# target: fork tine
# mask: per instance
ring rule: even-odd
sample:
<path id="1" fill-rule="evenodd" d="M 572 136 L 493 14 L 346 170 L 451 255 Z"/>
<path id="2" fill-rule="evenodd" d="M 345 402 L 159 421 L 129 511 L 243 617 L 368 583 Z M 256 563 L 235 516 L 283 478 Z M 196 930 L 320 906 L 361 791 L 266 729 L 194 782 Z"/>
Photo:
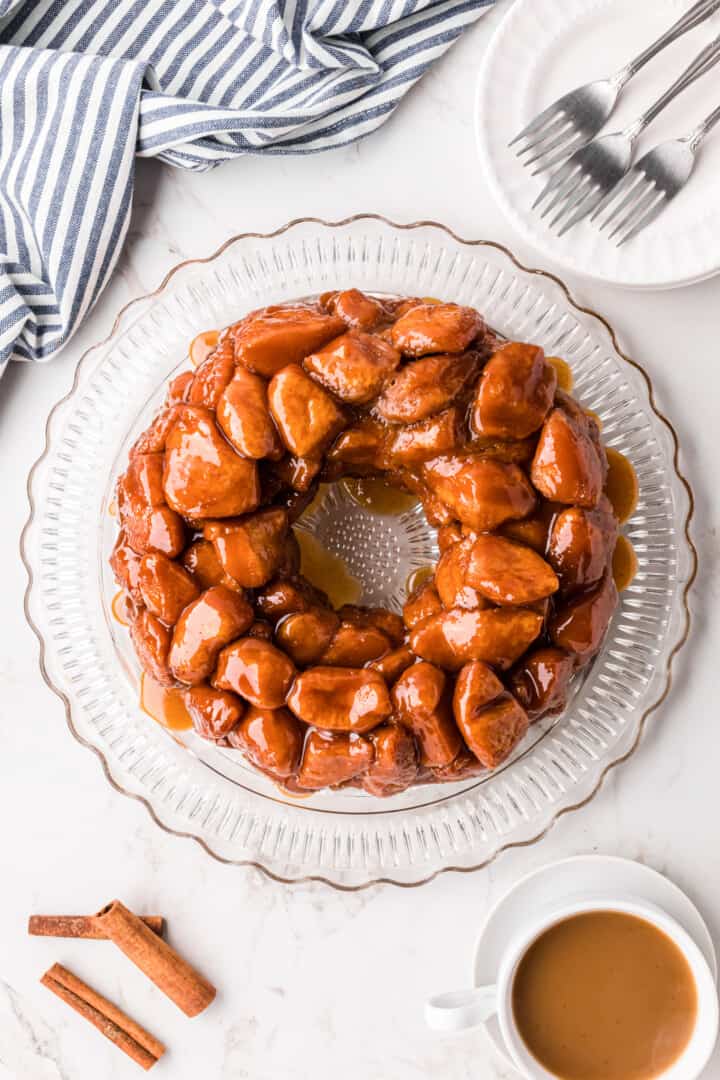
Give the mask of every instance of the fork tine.
<path id="1" fill-rule="evenodd" d="M 636 220 L 632 227 L 622 238 L 617 241 L 617 247 L 621 246 L 642 230 L 664 210 L 669 200 L 666 195 L 666 193 L 661 191 L 656 194 L 660 195 L 643 216 Z"/>
<path id="2" fill-rule="evenodd" d="M 625 175 L 617 184 L 607 192 L 592 214 L 590 220 L 594 221 L 600 217 L 606 209 L 610 208 L 612 204 L 618 200 L 627 196 L 630 190 L 635 188 L 638 174 L 634 167 L 630 172 Z M 612 208 L 603 222 L 598 225 L 601 231 L 605 228 L 616 212 L 616 208 Z"/>
<path id="3" fill-rule="evenodd" d="M 608 239 L 611 239 L 632 226 L 638 214 L 642 214 L 647 206 L 653 201 L 658 191 L 652 183 L 641 191 L 622 217 L 616 222 L 615 226 L 608 235 Z"/>
<path id="4" fill-rule="evenodd" d="M 573 130 L 571 120 L 562 115 L 558 120 L 549 124 L 536 136 L 529 139 L 524 146 L 518 148 L 516 152 L 519 157 L 538 149 L 546 142 L 555 138 L 563 132 L 570 132 Z"/>
<path id="5" fill-rule="evenodd" d="M 554 117 L 559 114 L 565 114 L 557 108 L 557 102 L 554 102 L 539 114 L 508 143 L 509 148 L 517 142 L 529 136 L 537 133 L 548 122 Z"/>
<path id="6" fill-rule="evenodd" d="M 552 229 L 583 200 L 588 192 L 592 182 L 591 177 L 587 174 L 582 174 L 576 186 L 569 191 L 558 211 L 550 222 L 549 227 Z"/>
<path id="7" fill-rule="evenodd" d="M 576 132 L 572 125 L 566 125 L 549 143 L 538 146 L 535 144 L 530 148 L 535 151 L 534 156 L 524 159 L 522 163 L 527 167 L 544 158 L 554 151 L 559 151 L 559 155 L 560 159 L 570 153 L 564 148 L 576 140 Z"/>
<path id="8" fill-rule="evenodd" d="M 566 200 L 571 194 L 574 188 L 583 178 L 574 171 L 554 192 L 554 194 L 550 201 L 542 211 L 540 216 L 543 219 L 553 212 L 558 205 Z"/>
<path id="9" fill-rule="evenodd" d="M 587 136 L 578 131 L 573 137 L 563 148 L 546 160 L 541 160 L 539 164 L 531 171 L 531 175 L 537 175 L 550 169 L 564 161 L 578 150 L 588 143 Z M 529 166 L 530 162 L 525 160 L 522 164 Z"/>
<path id="10" fill-rule="evenodd" d="M 627 213 L 623 216 L 613 229 L 608 235 L 608 240 L 633 228 L 635 224 L 652 204 L 660 193 L 653 182 L 634 202 Z"/>
<path id="11" fill-rule="evenodd" d="M 633 169 L 606 197 L 605 205 L 609 206 L 611 202 L 619 199 L 599 225 L 599 230 L 603 231 L 609 227 L 612 222 L 616 222 L 621 215 L 640 199 L 646 182 L 645 175 Z M 602 202 L 592 215 L 592 221 L 602 212 L 603 207 Z"/>
<path id="12" fill-rule="evenodd" d="M 573 175 L 578 167 L 569 160 L 557 170 L 551 174 L 542 190 L 533 204 L 532 209 L 536 209 L 545 198 L 558 188 L 559 185 L 564 185 L 567 180 Z M 553 203 L 548 209 L 552 208 Z"/>
<path id="13" fill-rule="evenodd" d="M 570 220 L 566 222 L 558 234 L 559 238 L 562 236 L 581 220 L 588 216 L 591 212 L 604 197 L 603 188 L 599 183 L 595 182 Z"/>

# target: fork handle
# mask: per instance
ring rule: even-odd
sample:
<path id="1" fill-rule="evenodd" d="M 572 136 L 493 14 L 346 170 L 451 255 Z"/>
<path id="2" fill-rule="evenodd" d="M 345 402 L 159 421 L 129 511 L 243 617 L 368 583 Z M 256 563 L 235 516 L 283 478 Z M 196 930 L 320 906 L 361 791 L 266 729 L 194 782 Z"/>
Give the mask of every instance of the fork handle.
<path id="1" fill-rule="evenodd" d="M 662 35 L 616 74 L 613 81 L 621 88 L 643 67 L 662 50 L 690 30 L 701 24 L 715 12 L 720 9 L 720 0 L 698 0 L 693 6 Z"/>
<path id="2" fill-rule="evenodd" d="M 632 139 L 636 138 L 672 100 L 713 67 L 720 59 L 720 34 L 702 50 L 682 73 L 673 83 L 637 120 L 625 129 L 628 136 Z"/>
<path id="3" fill-rule="evenodd" d="M 705 138 L 720 120 L 720 105 L 699 124 L 689 136 L 687 140 L 692 150 L 696 150 L 704 140 Z"/>

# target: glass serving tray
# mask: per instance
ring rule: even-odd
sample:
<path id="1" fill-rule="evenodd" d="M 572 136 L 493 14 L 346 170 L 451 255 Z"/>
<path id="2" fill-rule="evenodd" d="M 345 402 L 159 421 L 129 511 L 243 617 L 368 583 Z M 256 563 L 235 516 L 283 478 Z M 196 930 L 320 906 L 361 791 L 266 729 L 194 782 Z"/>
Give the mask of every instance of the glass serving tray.
<path id="1" fill-rule="evenodd" d="M 158 291 L 123 308 L 112 335 L 81 358 L 73 388 L 49 416 L 46 449 L 29 476 L 30 515 L 21 542 L 28 575 L 26 614 L 40 642 L 42 675 L 64 702 L 72 735 L 97 753 L 113 786 L 143 802 L 163 829 L 193 838 L 218 860 L 255 866 L 284 881 L 317 879 L 348 890 L 380 881 L 418 885 L 444 870 L 482 868 L 506 847 L 539 839 L 560 814 L 590 800 L 608 770 L 635 750 L 646 719 L 669 691 L 671 662 L 689 633 L 687 594 L 697 561 L 688 531 L 693 495 L 677 464 L 678 444 L 673 428 L 654 405 L 650 380 L 640 367 L 620 352 L 613 331 L 601 317 L 576 305 L 558 278 L 521 266 L 508 250 L 492 243 L 463 241 L 438 223 L 399 226 L 373 215 L 361 215 L 340 223 L 298 220 L 272 234 L 235 236 L 208 260 L 184 262 L 170 273 Z M 578 399 L 601 417 L 604 441 L 630 457 L 639 478 L 640 502 L 624 530 L 636 550 L 639 572 L 624 594 L 599 656 L 576 683 L 564 714 L 535 724 L 509 761 L 492 773 L 453 784 L 418 786 L 386 800 L 353 789 L 319 792 L 300 798 L 282 792 L 235 752 L 220 749 L 189 732 L 169 732 L 140 710 L 140 671 L 126 629 L 111 615 L 115 586 L 107 562 L 118 528 L 111 511 L 114 485 L 131 445 L 162 401 L 168 379 L 188 367 L 187 344 L 201 331 L 226 325 L 256 307 L 352 286 L 376 293 L 432 296 L 473 305 L 504 336 L 535 342 L 569 362 Z M 345 562 L 361 591 L 359 601 L 400 607 L 408 574 L 436 558 L 435 537 L 417 506 L 390 517 L 367 510 L 339 483 L 304 515 L 299 525 Z"/>

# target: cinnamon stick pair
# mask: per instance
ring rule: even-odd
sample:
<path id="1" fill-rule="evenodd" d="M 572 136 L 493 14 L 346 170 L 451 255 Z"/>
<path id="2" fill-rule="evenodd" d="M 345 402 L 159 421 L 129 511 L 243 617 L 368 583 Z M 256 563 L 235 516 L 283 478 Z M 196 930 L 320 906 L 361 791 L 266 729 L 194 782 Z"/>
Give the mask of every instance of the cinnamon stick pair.
<path id="1" fill-rule="evenodd" d="M 188 1017 L 196 1016 L 211 1004 L 217 991 L 210 983 L 161 938 L 163 919 L 159 916 L 138 917 L 119 901 L 115 900 L 93 916 L 31 916 L 28 929 L 31 934 L 112 940 Z M 69 1004 L 145 1069 L 149 1069 L 165 1051 L 163 1045 L 114 1005 L 57 963 L 42 977 L 41 982 Z"/>

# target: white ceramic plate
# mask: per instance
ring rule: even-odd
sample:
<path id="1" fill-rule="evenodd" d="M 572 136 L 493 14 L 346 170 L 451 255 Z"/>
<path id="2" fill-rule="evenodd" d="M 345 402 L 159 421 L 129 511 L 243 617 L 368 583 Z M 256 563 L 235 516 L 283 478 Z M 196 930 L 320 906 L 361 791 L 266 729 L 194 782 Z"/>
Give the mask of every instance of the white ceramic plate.
<path id="1" fill-rule="evenodd" d="M 653 402 L 649 377 L 620 352 L 611 328 L 599 316 L 576 306 L 559 279 L 521 267 L 507 250 L 483 241 L 464 241 L 432 222 L 401 227 L 368 214 L 333 224 L 306 218 L 270 234 L 237 236 L 208 260 L 180 264 L 157 292 L 124 308 L 112 335 L 82 358 L 71 393 L 55 407 L 48 423 L 46 450 L 34 468 L 29 487 L 32 514 L 23 535 L 23 554 L 30 578 L 25 610 L 40 641 L 42 675 L 63 700 L 72 734 L 97 753 L 113 785 L 144 803 L 163 828 L 195 839 L 220 860 L 255 865 L 284 880 L 317 878 L 349 890 L 382 880 L 404 885 L 419 884 L 442 870 L 484 866 L 506 847 L 538 840 L 558 816 L 589 801 L 609 769 L 634 751 L 646 720 L 669 692 L 672 660 L 689 633 L 688 591 L 697 563 L 687 529 L 693 506 L 690 489 L 679 470 L 677 437 Z M 565 714 L 537 722 L 508 761 L 495 771 L 453 785 L 420 785 L 382 801 L 352 789 L 315 793 L 300 800 L 281 793 L 240 756 L 199 739 L 174 739 L 139 709 L 139 667 L 126 632 L 110 615 L 115 586 L 107 564 L 118 522 L 109 514 L 116 478 L 125 466 L 128 448 L 162 402 L 167 380 L 188 365 L 187 344 L 199 331 L 228 324 L 255 307 L 352 285 L 385 293 L 431 295 L 477 305 L 493 327 L 520 340 L 535 341 L 571 363 L 578 399 L 601 417 L 606 443 L 629 456 L 639 477 L 640 499 L 625 529 L 638 555 L 638 574 L 622 599 L 600 654 L 577 682 Z M 372 565 L 404 559 L 402 544 L 344 508 L 342 528 L 324 534 L 334 553 L 373 552 Z M 324 526 L 316 513 L 309 524 L 316 533 Z"/>
<path id="2" fill-rule="evenodd" d="M 479 76 L 475 112 L 476 136 L 486 175 L 495 197 L 515 228 L 547 258 L 582 275 L 625 287 L 655 289 L 676 287 L 708 277 L 720 271 L 720 128 L 708 137 L 689 184 L 655 222 L 620 249 L 586 220 L 559 239 L 531 206 L 545 183 L 545 173 L 534 178 L 506 144 L 537 114 L 564 93 L 594 79 L 609 77 L 663 32 L 690 5 L 682 0 L 516 0 L 491 41 Z M 638 115 L 667 87 L 720 28 L 720 17 L 715 16 L 663 51 L 629 83 L 604 131 L 616 131 Z M 637 157 L 662 140 L 685 135 L 720 102 L 720 67 L 714 69 L 674 101 L 642 135 L 637 148 Z"/>

